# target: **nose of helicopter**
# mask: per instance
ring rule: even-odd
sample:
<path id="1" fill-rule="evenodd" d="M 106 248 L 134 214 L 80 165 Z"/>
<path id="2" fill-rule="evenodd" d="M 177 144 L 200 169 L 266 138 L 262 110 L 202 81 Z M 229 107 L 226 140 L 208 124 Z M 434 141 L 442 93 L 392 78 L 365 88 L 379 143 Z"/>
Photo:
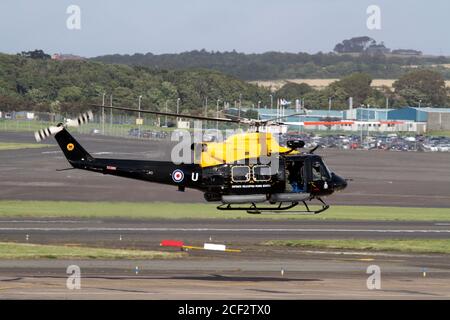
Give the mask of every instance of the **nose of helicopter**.
<path id="1" fill-rule="evenodd" d="M 337 191 L 345 189 L 347 186 L 347 181 L 343 178 L 333 173 L 331 181 L 333 188 L 334 191 Z"/>

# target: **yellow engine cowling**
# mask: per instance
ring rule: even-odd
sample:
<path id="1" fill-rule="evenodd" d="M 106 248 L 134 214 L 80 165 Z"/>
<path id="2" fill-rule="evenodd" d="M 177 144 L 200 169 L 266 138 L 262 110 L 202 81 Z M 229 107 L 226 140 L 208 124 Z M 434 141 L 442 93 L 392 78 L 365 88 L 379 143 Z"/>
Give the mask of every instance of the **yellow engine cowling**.
<path id="1" fill-rule="evenodd" d="M 215 142 L 209 142 L 203 143 L 204 146 L 201 155 L 201 167 L 207 167 L 224 164 L 225 163 L 233 163 L 237 161 L 265 156 L 269 156 L 275 153 L 281 154 L 289 152 L 294 154 L 298 152 L 291 149 L 279 145 L 275 137 L 270 133 L 243 133 L 232 135 L 223 142 L 219 143 Z"/>

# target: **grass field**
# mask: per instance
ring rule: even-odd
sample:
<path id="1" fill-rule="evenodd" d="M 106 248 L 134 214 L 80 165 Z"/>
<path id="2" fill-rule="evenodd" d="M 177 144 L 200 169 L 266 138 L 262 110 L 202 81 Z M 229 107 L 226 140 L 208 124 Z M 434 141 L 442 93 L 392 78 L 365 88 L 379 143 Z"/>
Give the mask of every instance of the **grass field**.
<path id="1" fill-rule="evenodd" d="M 334 206 L 324 213 L 317 215 L 273 214 L 251 215 L 244 212 L 234 212 L 226 213 L 217 210 L 214 204 L 199 203 L 193 204 L 156 202 L 148 203 L 112 202 L 80 202 L 58 201 L 6 201 L 0 201 L 0 217 L 79 217 L 83 218 L 100 217 L 118 217 L 142 219 L 196 219 L 256 219 L 260 218 L 271 219 L 347 220 L 384 220 L 393 221 L 397 220 L 424 221 L 450 221 L 450 208 L 411 208 L 356 206 Z"/>
<path id="2" fill-rule="evenodd" d="M 41 129 L 45 128 L 49 126 L 55 125 L 55 123 L 40 121 L 11 120 L 10 120 L 0 120 L 0 131 L 17 132 L 34 132 Z M 139 127 L 133 124 L 115 124 L 111 125 L 105 122 L 105 134 L 114 135 L 128 135 L 128 131 L 131 129 Z M 78 128 L 71 128 L 71 131 L 82 133 L 90 133 L 94 129 L 102 130 L 102 124 L 96 123 L 88 123 Z M 150 125 L 145 124 L 141 126 L 141 130 L 173 131 L 175 128 L 167 128 Z"/>
<path id="3" fill-rule="evenodd" d="M 430 131 L 425 134 L 428 136 L 443 136 L 450 137 L 450 131 Z"/>
<path id="4" fill-rule="evenodd" d="M 280 246 L 304 248 L 325 249 L 343 249 L 358 250 L 381 251 L 412 252 L 417 253 L 433 253 L 450 254 L 450 239 L 400 239 L 378 240 L 368 240 L 350 239 L 348 240 L 280 240 L 263 242 L 263 245 L 272 246 Z"/>
<path id="5" fill-rule="evenodd" d="M 13 132 L 34 132 L 47 127 L 56 125 L 56 123 L 36 120 L 5 120 L 0 119 L 0 131 Z M 111 124 L 105 121 L 104 128 L 105 135 L 122 136 L 128 136 L 130 130 L 138 128 L 139 126 L 133 123 L 117 123 Z M 141 131 L 147 131 L 145 130 L 164 132 L 172 132 L 177 129 L 174 127 L 164 127 L 164 118 L 162 118 L 161 126 L 153 125 L 154 121 L 151 119 L 144 119 L 144 124 L 140 126 Z M 70 128 L 70 131 L 78 133 L 87 134 L 91 133 L 95 129 L 102 131 L 103 127 L 102 123 L 91 122 L 83 125 L 83 126 L 75 128 L 74 127 Z M 191 127 L 187 130 L 192 131 L 195 129 Z M 209 123 L 214 123 L 215 128 L 215 122 L 213 121 Z M 226 125 L 231 128 L 232 125 Z M 214 115 L 210 116 L 214 118 Z"/>
<path id="6" fill-rule="evenodd" d="M 187 254 L 180 252 L 168 252 L 146 251 L 136 250 L 114 249 L 94 248 L 57 245 L 42 245 L 32 244 L 14 243 L 0 242 L 0 259 L 165 259 L 182 258 Z"/>
<path id="7" fill-rule="evenodd" d="M 0 142 L 0 151 L 9 150 L 25 149 L 30 148 L 42 148 L 52 146 L 50 145 L 43 144 L 27 143 L 10 143 Z"/>
<path id="8" fill-rule="evenodd" d="M 47 127 L 54 124 L 48 123 L 50 122 L 36 121 L 31 121 L 9 120 L 0 120 L 0 130 L 4 131 L 13 132 L 33 132 Z"/>
<path id="9" fill-rule="evenodd" d="M 0 120 L 0 131 L 11 132 L 34 132 L 55 124 L 53 123 L 37 121 L 4 120 Z M 105 135 L 109 136 L 130 137 L 129 130 L 139 127 L 133 124 L 115 124 L 111 126 L 109 124 L 105 124 Z M 70 128 L 70 131 L 74 133 L 85 134 L 90 134 L 95 129 L 102 130 L 102 125 L 97 123 L 87 123 L 81 127 L 75 128 Z M 312 132 L 319 135 L 334 135 L 341 134 L 346 135 L 350 132 L 335 130 L 331 131 L 315 130 L 309 130 L 307 129 L 303 132 Z M 153 131 L 165 131 L 169 133 L 175 130 L 175 128 L 168 128 L 149 125 L 142 125 L 140 130 L 144 131 L 148 130 Z M 450 136 L 450 131 L 431 131 L 426 133 L 427 136 Z M 398 132 L 402 135 L 414 135 L 413 133 L 405 132 Z M 31 133 L 29 137 L 34 137 Z M 296 129 L 291 131 L 296 131 Z M 192 130 L 192 128 L 188 130 Z"/>

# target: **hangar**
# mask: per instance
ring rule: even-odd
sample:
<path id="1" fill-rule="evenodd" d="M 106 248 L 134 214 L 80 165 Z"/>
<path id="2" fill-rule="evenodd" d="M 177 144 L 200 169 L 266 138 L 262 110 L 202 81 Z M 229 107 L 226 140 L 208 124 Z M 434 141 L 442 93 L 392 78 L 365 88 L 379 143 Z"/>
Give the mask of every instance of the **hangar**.
<path id="1" fill-rule="evenodd" d="M 392 110 L 388 112 L 388 120 L 401 120 L 427 123 L 427 131 L 438 130 L 450 130 L 450 108 L 434 108 L 428 107 L 424 108 L 408 107 Z"/>

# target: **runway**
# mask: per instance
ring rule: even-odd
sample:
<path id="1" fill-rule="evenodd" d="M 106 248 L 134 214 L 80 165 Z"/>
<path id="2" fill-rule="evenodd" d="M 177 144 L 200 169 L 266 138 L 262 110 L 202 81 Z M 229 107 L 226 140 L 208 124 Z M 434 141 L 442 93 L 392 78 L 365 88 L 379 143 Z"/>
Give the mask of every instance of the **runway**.
<path id="1" fill-rule="evenodd" d="M 7 242 L 172 251 L 177 249 L 159 247 L 162 239 L 183 240 L 187 245 L 201 246 L 205 243 L 225 244 L 227 248 L 240 249 L 240 253 L 189 250 L 185 258 L 173 260 L 20 260 L 0 260 L 0 299 L 228 299 L 450 299 L 450 259 L 448 255 L 346 250 L 320 250 L 301 248 L 264 246 L 263 242 L 270 240 L 313 239 L 450 239 L 450 224 L 444 221 L 416 222 L 289 220 L 258 219 L 246 220 L 219 219 L 145 220 L 121 218 L 105 219 L 0 217 L 0 242 Z M 450 154 L 440 154 L 320 150 L 328 165 L 339 174 L 353 179 L 345 193 L 330 197 L 330 204 L 348 204 L 430 207 L 450 207 Z M 69 167 L 57 146 L 47 148 L 0 151 L 0 199 L 39 200 L 204 202 L 202 194 L 195 191 L 174 194 L 175 190 L 171 187 L 72 170 L 68 171 L 55 171 Z M 171 146 L 157 142 L 128 139 L 80 135 L 80 141 L 94 156 L 103 157 L 168 160 Z M 81 290 L 69 290 L 66 286 L 68 275 L 65 271 L 69 265 L 78 265 L 81 270 Z M 381 290 L 368 290 L 367 285 L 367 267 L 375 264 L 381 268 Z M 1 141 L 32 142 L 31 133 L 0 133 Z"/>
<path id="2" fill-rule="evenodd" d="M 54 241 L 58 244 L 62 241 L 79 241 L 86 242 L 94 234 L 93 242 L 100 235 L 105 238 L 121 235 L 129 235 L 135 241 L 141 241 L 145 244 L 155 242 L 158 246 L 161 239 L 168 238 L 197 241 L 207 240 L 212 237 L 217 240 L 228 242 L 232 241 L 238 244 L 268 240 L 291 239 L 340 239 L 357 238 L 363 239 L 404 238 L 425 238 L 446 239 L 450 238 L 450 225 L 445 223 L 431 222 L 337 221 L 312 221 L 304 220 L 300 221 L 261 219 L 250 220 L 222 219 L 201 220 L 197 219 L 168 220 L 108 219 L 29 219 L 19 220 L 15 218 L 1 218 L 0 223 L 0 240 L 10 240 L 20 239 L 25 233 L 33 236 Z"/>

